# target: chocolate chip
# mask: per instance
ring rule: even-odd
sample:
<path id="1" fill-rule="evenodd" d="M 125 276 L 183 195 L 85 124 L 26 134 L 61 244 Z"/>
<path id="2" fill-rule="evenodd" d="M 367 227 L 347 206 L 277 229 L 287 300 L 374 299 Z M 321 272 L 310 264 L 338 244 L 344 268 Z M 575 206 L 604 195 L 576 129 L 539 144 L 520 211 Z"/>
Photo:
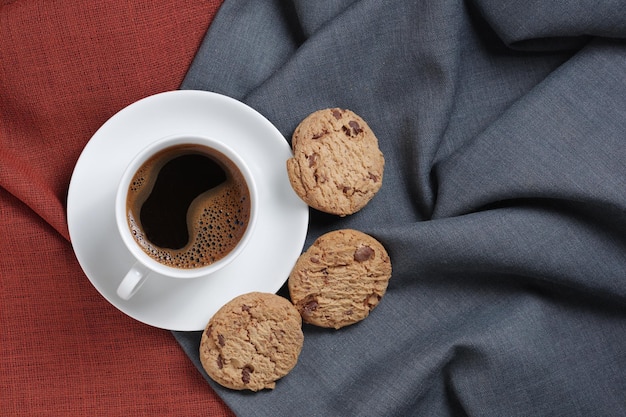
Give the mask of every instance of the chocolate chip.
<path id="1" fill-rule="evenodd" d="M 337 119 L 340 119 L 342 116 L 342 112 L 338 109 L 333 109 L 332 112 L 333 116 Z"/>
<path id="2" fill-rule="evenodd" d="M 353 133 L 356 135 L 362 132 L 363 132 L 358 122 L 354 121 L 350 121 L 349 124 L 349 126 L 353 129 Z"/>
<path id="3" fill-rule="evenodd" d="M 350 128 L 346 126 L 342 126 L 342 130 L 346 136 L 350 137 L 352 134 L 352 132 Z"/>
<path id="4" fill-rule="evenodd" d="M 310 258 L 310 262 L 316 264 L 320 262 L 319 258 L 318 258 L 314 256 Z"/>
<path id="5" fill-rule="evenodd" d="M 313 299 L 310 299 L 303 305 L 302 310 L 302 315 L 306 317 L 307 317 L 311 316 L 313 312 L 317 309 L 319 305 L 316 299 L 312 298 Z"/>
<path id="6" fill-rule="evenodd" d="M 308 162 L 308 166 L 311 167 L 315 166 L 317 163 L 318 158 L 318 154 L 317 153 L 313 153 L 307 157 Z"/>
<path id="7" fill-rule="evenodd" d="M 251 308 L 248 305 L 244 304 L 242 306 L 242 311 L 249 312 Z"/>
<path id="8" fill-rule="evenodd" d="M 361 246 L 355 251 L 354 256 L 354 260 L 358 262 L 363 262 L 368 260 L 374 257 L 375 253 L 373 249 L 371 247 L 367 246 Z"/>
<path id="9" fill-rule="evenodd" d="M 316 140 L 319 139 L 325 135 L 329 133 L 328 132 L 327 130 L 323 130 L 322 132 L 314 134 L 312 137 L 312 139 Z"/>
<path id="10" fill-rule="evenodd" d="M 218 355 L 217 360 L 216 359 L 218 369 L 222 369 L 223 367 L 223 359 L 221 355 L 222 354 Z"/>
<path id="11" fill-rule="evenodd" d="M 253 366 L 247 365 L 242 369 L 242 382 L 246 384 L 248 384 L 250 381 L 250 374 L 254 372 Z"/>
<path id="12" fill-rule="evenodd" d="M 222 334 L 218 334 L 218 341 L 219 345 L 223 347 L 224 345 L 225 347 L 225 340 Z"/>
<path id="13" fill-rule="evenodd" d="M 377 182 L 379 181 L 379 177 L 376 175 L 370 172 L 368 172 L 368 176 L 372 181 Z"/>

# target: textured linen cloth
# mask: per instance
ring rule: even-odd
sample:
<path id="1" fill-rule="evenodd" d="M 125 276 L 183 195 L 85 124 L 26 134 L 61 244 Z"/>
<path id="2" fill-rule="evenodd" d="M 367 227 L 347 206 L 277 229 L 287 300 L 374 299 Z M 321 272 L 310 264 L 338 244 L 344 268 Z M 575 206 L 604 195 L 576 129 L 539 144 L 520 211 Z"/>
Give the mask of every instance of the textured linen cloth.
<path id="1" fill-rule="evenodd" d="M 221 1 L 190 0 L 180 1 L 129 0 L 116 2 L 83 0 L 21 1 L 0 0 L 0 416 L 229 416 L 231 412 L 197 372 L 170 333 L 141 324 L 115 309 L 98 293 L 81 270 L 69 241 L 66 219 L 66 195 L 75 161 L 96 129 L 121 108 L 147 95 L 178 88 Z"/>
<path id="2" fill-rule="evenodd" d="M 211 27 L 181 87 L 216 91 L 244 101 L 269 118 L 288 140 L 299 121 L 317 109 L 336 106 L 351 109 L 363 117 L 376 133 L 386 160 L 384 183 L 378 195 L 361 211 L 345 219 L 312 211 L 306 247 L 323 232 L 350 227 L 376 236 L 389 250 L 394 272 L 386 295 L 365 321 L 338 331 L 305 326 L 304 347 L 297 367 L 272 390 L 253 394 L 228 390 L 209 382 L 237 415 L 326 416 L 614 416 L 626 414 L 626 39 L 626 2 L 564 1 L 559 2 L 482 0 L 393 1 L 262 1 L 226 0 Z M 199 332 L 174 334 L 198 368 Z"/>

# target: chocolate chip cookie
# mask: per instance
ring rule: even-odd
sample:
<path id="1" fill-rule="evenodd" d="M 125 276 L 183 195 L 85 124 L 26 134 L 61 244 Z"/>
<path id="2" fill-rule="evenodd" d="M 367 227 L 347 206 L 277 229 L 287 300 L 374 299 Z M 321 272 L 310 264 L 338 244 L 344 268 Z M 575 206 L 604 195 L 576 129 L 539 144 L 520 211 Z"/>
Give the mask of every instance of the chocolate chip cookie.
<path id="1" fill-rule="evenodd" d="M 382 244 L 372 237 L 362 232 L 350 229 L 344 229 L 331 232 L 321 236 L 298 259 L 288 279 L 288 286 L 291 299 L 305 322 L 319 326 L 337 329 L 360 321 L 367 317 L 372 309 L 378 305 L 386 290 L 392 269 L 389 256 Z"/>
<path id="2" fill-rule="evenodd" d="M 366 122 L 352 111 L 338 108 L 330 108 L 317 111 L 308 116 L 297 126 L 292 137 L 292 147 L 294 156 L 287 161 L 288 177 L 295 192 L 310 206 L 321 211 L 342 216 L 352 214 L 363 208 L 379 190 L 382 184 L 384 165 L 384 157 L 378 146 L 377 138 Z"/>
<path id="3" fill-rule="evenodd" d="M 211 318 L 202 335 L 200 347 L 200 359 L 203 367 L 209 376 L 218 383 L 231 389 L 256 391 L 266 388 L 273 389 L 277 380 L 286 375 L 296 364 L 303 344 L 302 321 L 298 312 L 288 300 L 275 294 L 253 292 L 236 297 L 225 305 Z"/>

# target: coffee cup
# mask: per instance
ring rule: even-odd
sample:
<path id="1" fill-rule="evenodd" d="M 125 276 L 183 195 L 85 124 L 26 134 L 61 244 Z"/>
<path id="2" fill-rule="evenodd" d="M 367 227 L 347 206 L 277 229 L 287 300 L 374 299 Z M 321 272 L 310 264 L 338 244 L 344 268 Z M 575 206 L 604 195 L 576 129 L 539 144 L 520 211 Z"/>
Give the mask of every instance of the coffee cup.
<path id="1" fill-rule="evenodd" d="M 257 217 L 258 196 L 254 179 L 245 161 L 231 148 L 219 140 L 203 136 L 182 134 L 166 137 L 154 142 L 139 152 L 126 167 L 118 186 L 115 204 L 116 225 L 120 236 L 135 262 L 122 279 L 117 289 L 117 295 L 124 300 L 130 299 L 152 273 L 175 279 L 189 279 L 207 276 L 225 267 L 240 255 L 251 238 Z"/>

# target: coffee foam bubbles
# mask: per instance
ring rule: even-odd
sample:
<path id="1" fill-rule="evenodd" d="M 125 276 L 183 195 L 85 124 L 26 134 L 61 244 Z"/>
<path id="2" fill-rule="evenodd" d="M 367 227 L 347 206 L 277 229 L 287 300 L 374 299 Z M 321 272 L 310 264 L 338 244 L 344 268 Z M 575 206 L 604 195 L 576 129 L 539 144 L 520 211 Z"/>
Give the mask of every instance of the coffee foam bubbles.
<path id="1" fill-rule="evenodd" d="M 146 253 L 161 263 L 176 268 L 196 268 L 209 265 L 222 258 L 236 246 L 245 232 L 249 219 L 250 212 L 242 210 L 240 206 L 245 206 L 245 196 L 241 197 L 239 193 L 233 191 L 227 183 L 196 198 L 190 207 L 188 214 L 188 221 L 190 241 L 184 248 L 177 250 L 157 247 L 147 240 L 134 217 L 130 218 L 132 232 L 136 240 Z"/>
<path id="2" fill-rule="evenodd" d="M 227 175 L 227 181 L 201 194 L 192 201 L 187 212 L 187 226 L 189 234 L 189 241 L 182 249 L 161 248 L 148 240 L 141 227 L 138 214 L 143 203 L 148 197 L 156 177 L 164 162 L 144 165 L 136 174 L 129 187 L 129 200 L 136 202 L 128 207 L 128 223 L 135 240 L 148 255 L 160 263 L 174 268 L 189 269 L 207 266 L 221 259 L 233 250 L 242 238 L 249 224 L 251 207 L 249 192 L 243 176 L 232 162 L 221 161 Z"/>

